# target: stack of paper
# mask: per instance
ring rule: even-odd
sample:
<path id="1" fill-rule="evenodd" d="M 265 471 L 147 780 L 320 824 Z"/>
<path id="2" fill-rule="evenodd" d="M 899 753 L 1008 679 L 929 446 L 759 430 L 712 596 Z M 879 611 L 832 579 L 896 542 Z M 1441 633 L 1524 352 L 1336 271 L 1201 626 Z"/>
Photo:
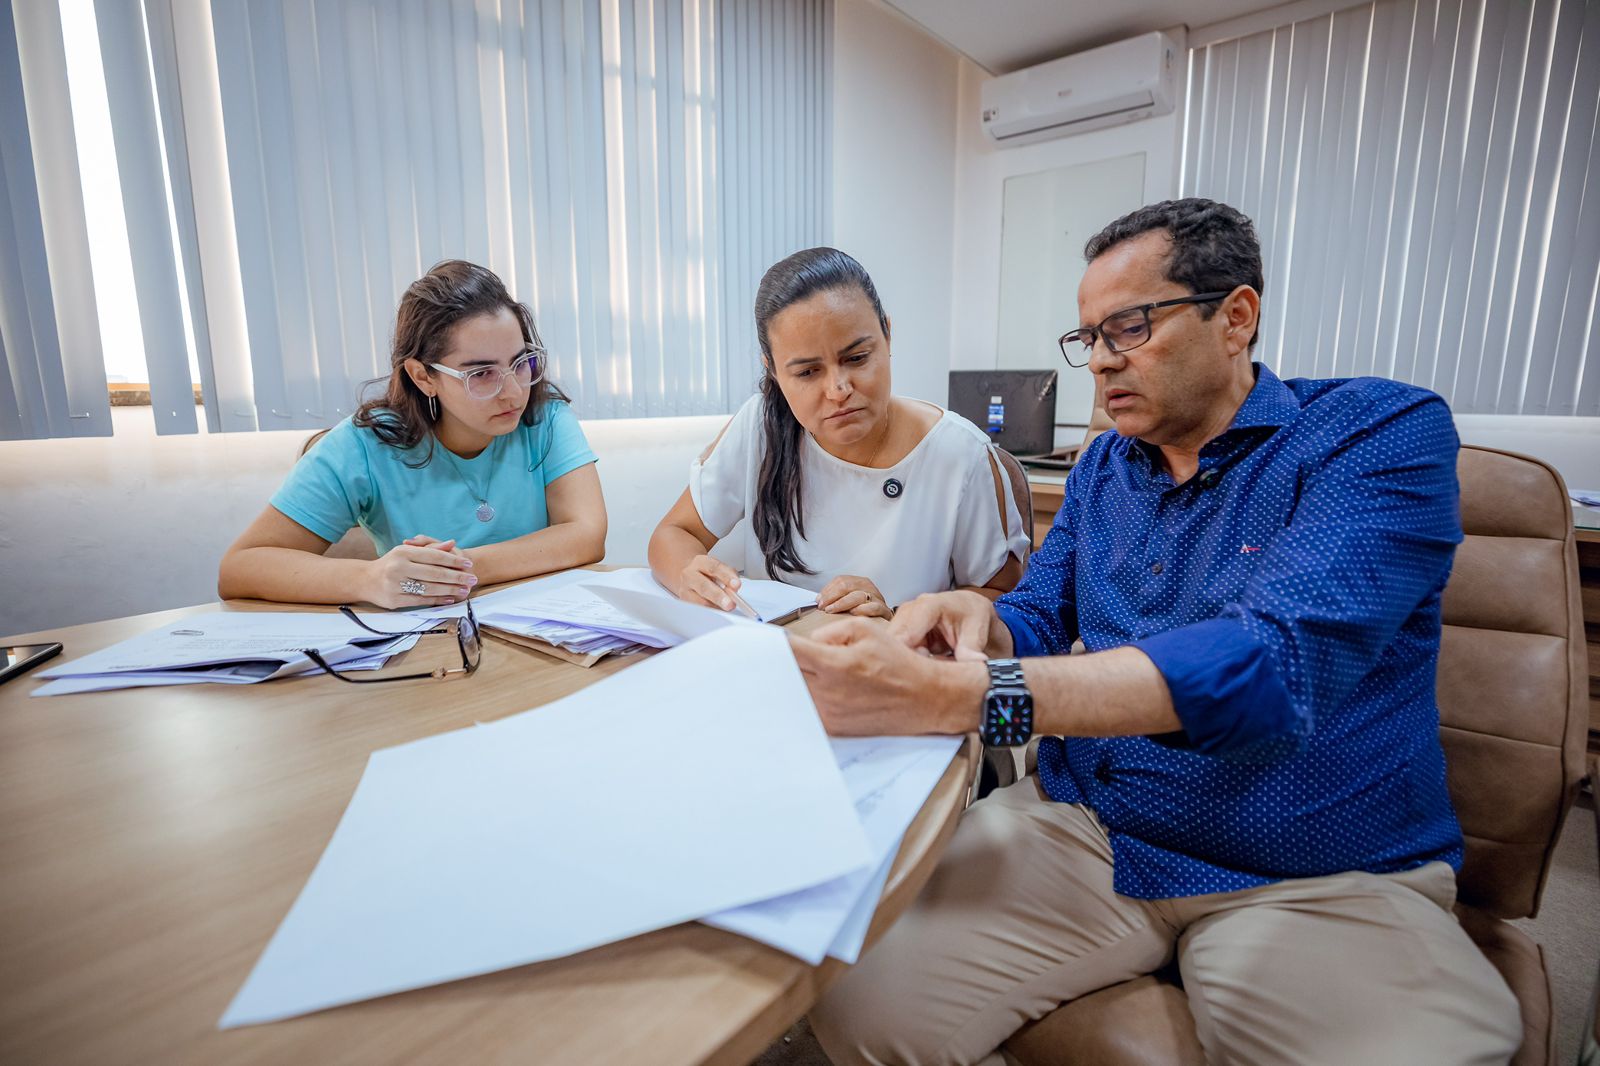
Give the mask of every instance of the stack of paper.
<path id="1" fill-rule="evenodd" d="M 606 572 L 567 571 L 473 599 L 474 615 L 482 626 L 519 636 L 535 638 L 581 655 L 632 651 L 642 647 L 669 648 L 687 639 L 656 625 L 636 608 L 641 604 L 678 602 L 645 568 L 629 568 Z M 774 581 L 750 579 L 743 582 L 739 593 L 765 621 L 772 621 L 816 603 L 816 593 Z M 436 618 L 462 612 L 462 607 L 449 612 L 427 611 Z M 626 607 L 608 594 L 612 592 L 626 593 Z"/>
<path id="2" fill-rule="evenodd" d="M 304 650 L 312 648 L 341 670 L 377 669 L 390 657 L 415 645 L 419 631 L 432 623 L 413 615 L 376 613 L 362 617 L 376 628 L 392 630 L 397 636 L 378 636 L 335 613 L 218 612 L 191 616 L 41 672 L 50 682 L 35 689 L 33 695 L 42 696 L 131 687 L 201 683 L 250 684 L 316 668 Z"/>
<path id="3" fill-rule="evenodd" d="M 798 892 L 704 917 L 707 924 L 749 936 L 817 965 L 826 954 L 852 964 L 857 960 L 902 837 L 960 746 L 960 738 L 943 736 L 919 737 L 835 738 L 829 743 L 870 847 L 869 865 L 832 881 Z M 740 616 L 618 588 L 595 590 L 602 598 L 684 641 L 730 626 L 752 624 Z"/>
<path id="4" fill-rule="evenodd" d="M 261 1022 L 555 957 L 833 881 L 872 866 L 874 853 L 781 630 L 730 625 L 560 700 L 494 724 L 452 732 L 374 754 L 327 849 L 221 1023 L 224 1027 Z M 719 755 L 714 771 L 703 758 L 709 745 Z"/>
<path id="5" fill-rule="evenodd" d="M 868 841 L 871 861 L 864 868 L 806 890 L 711 915 L 703 920 L 708 924 L 756 939 L 816 965 L 827 955 L 853 965 L 857 960 L 903 835 L 948 766 L 960 743 L 960 737 L 925 737 L 843 738 L 832 740 L 835 757 Z"/>

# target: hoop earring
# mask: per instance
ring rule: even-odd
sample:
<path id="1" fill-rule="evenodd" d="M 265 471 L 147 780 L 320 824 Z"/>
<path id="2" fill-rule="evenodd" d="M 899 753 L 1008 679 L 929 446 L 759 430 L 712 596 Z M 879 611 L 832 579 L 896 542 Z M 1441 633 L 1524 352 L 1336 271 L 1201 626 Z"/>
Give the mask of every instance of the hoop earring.
<path id="1" fill-rule="evenodd" d="M 427 395 L 427 402 L 431 420 L 438 421 L 438 407 L 436 397 L 432 395 Z"/>

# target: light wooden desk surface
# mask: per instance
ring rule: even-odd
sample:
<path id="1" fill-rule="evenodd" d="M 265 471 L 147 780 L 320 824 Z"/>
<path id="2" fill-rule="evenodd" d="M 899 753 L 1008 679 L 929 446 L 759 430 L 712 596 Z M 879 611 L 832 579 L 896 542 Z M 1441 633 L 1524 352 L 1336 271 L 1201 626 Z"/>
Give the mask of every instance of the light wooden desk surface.
<path id="1" fill-rule="evenodd" d="M 34 675 L 0 685 L 0 1062 L 143 1062 L 514 1061 L 548 1063 L 746 1063 L 803 1014 L 844 966 L 831 959 L 816 968 L 739 936 L 691 923 L 573 956 L 266 1025 L 220 1033 L 215 1024 L 307 879 L 352 795 L 371 751 L 545 704 L 628 666 L 637 656 L 613 658 L 587 670 L 491 639 L 473 677 L 355 686 L 324 676 L 298 677 L 251 686 L 191 685 L 33 699 Z M 918 893 L 955 826 L 979 755 L 969 736 L 905 838 L 868 939 L 873 942 Z M 25 641 L 62 640 L 67 660 L 212 605 L 26 635 Z M 595 748 L 595 786 L 607 787 L 603 743 Z M 708 745 L 705 772 L 716 773 L 717 751 Z M 825 619 L 814 614 L 795 625 L 807 630 Z M 273 609 L 261 604 L 232 603 L 223 609 Z"/>

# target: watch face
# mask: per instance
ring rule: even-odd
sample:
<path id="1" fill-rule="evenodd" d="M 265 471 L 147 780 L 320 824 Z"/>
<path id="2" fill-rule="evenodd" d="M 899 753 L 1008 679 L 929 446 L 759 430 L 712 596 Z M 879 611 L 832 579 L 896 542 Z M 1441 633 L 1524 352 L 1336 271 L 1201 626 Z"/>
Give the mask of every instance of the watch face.
<path id="1" fill-rule="evenodd" d="M 1029 693 L 990 693 L 986 703 L 986 720 L 983 732 L 985 742 L 991 746 L 1014 746 L 1026 743 L 1032 735 L 1032 699 Z"/>

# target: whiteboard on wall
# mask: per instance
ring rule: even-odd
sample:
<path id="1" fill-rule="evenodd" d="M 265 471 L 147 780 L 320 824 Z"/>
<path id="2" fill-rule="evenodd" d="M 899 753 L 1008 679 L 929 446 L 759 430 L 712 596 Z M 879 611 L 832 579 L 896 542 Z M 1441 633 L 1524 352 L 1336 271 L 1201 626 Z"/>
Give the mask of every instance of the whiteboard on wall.
<path id="1" fill-rule="evenodd" d="M 1011 177 L 1004 181 L 997 366 L 1006 369 L 1054 369 L 1058 370 L 1057 423 L 1087 424 L 1092 411 L 1094 384 L 1088 369 L 1069 367 L 1059 352 L 1058 337 L 1078 326 L 1077 291 L 1084 269 L 1083 248 L 1087 240 L 1111 221 L 1143 205 L 1145 156 L 1144 152 Z"/>

